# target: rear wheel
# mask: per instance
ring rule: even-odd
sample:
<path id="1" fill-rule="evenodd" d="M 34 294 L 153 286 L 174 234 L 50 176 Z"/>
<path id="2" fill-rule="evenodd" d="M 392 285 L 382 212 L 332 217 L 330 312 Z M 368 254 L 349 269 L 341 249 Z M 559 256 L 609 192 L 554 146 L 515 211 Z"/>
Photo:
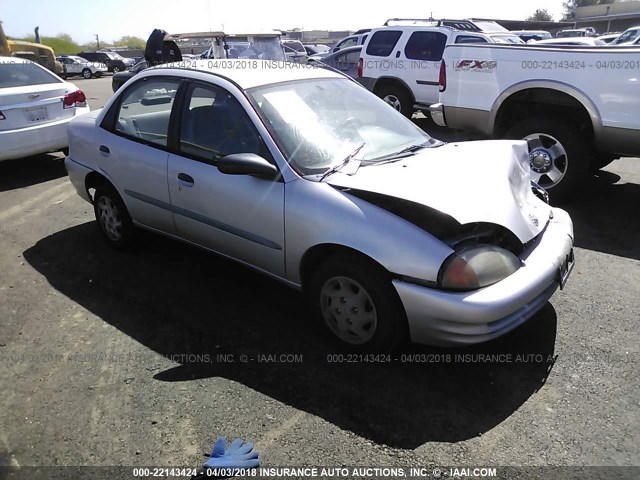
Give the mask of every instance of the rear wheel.
<path id="1" fill-rule="evenodd" d="M 405 311 L 387 273 L 380 267 L 370 261 L 354 255 L 338 254 L 330 257 L 323 262 L 312 275 L 307 292 L 310 304 L 317 321 L 327 329 L 332 337 L 340 346 L 349 350 L 376 352 L 390 351 L 406 338 L 407 326 Z"/>
<path id="2" fill-rule="evenodd" d="M 91 70 L 88 68 L 86 68 L 82 70 L 82 77 L 86 79 L 90 79 L 92 75 Z"/>
<path id="3" fill-rule="evenodd" d="M 554 200 L 560 200 L 567 199 L 585 180 L 590 168 L 593 156 L 589 141 L 585 141 L 585 135 L 578 127 L 573 124 L 572 120 L 541 115 L 536 117 L 520 120 L 506 133 L 506 138 L 521 139 L 528 141 L 530 151 L 529 158 L 531 170 L 531 179 L 547 190 Z"/>
<path id="4" fill-rule="evenodd" d="M 410 94 L 402 87 L 392 85 L 383 87 L 376 94 L 387 103 L 407 117 L 411 118 L 413 114 L 413 103 Z"/>
<path id="5" fill-rule="evenodd" d="M 117 73 L 118 72 L 122 70 L 117 66 L 114 66 L 112 70 L 113 73 Z"/>
<path id="6" fill-rule="evenodd" d="M 123 201 L 115 189 L 109 185 L 101 185 L 97 187 L 94 197 L 94 210 L 95 216 L 101 231 L 110 245 L 118 249 L 127 249 L 135 245 L 139 233 L 137 229 L 134 225 Z"/>

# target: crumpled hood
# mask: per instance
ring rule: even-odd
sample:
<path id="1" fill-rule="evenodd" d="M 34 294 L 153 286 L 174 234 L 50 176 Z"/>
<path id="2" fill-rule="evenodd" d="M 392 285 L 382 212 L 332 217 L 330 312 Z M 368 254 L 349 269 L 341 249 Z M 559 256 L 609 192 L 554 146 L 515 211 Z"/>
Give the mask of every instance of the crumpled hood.
<path id="1" fill-rule="evenodd" d="M 528 148 L 526 142 L 507 140 L 491 140 L 447 144 L 441 147 L 424 149 L 415 155 L 387 164 L 362 166 L 354 176 L 338 172 L 328 177 L 326 181 L 333 186 L 361 190 L 403 199 L 430 207 L 449 215 L 462 224 L 481 222 L 497 224 L 509 229 L 524 243 L 538 235 L 548 222 L 551 212 L 551 207 L 536 197 L 530 188 Z"/>

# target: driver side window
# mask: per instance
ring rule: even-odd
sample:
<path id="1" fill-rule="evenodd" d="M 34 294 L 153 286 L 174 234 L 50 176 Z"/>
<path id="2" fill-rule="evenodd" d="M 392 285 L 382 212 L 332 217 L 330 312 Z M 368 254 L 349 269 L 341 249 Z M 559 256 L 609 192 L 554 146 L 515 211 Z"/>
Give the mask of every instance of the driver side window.
<path id="1" fill-rule="evenodd" d="M 257 130 L 238 101 L 228 92 L 221 88 L 210 86 L 192 85 L 184 105 L 181 118 L 180 137 L 180 151 L 188 156 L 213 164 L 219 158 L 230 154 L 241 153 L 255 153 L 270 161 L 271 157 Z"/>

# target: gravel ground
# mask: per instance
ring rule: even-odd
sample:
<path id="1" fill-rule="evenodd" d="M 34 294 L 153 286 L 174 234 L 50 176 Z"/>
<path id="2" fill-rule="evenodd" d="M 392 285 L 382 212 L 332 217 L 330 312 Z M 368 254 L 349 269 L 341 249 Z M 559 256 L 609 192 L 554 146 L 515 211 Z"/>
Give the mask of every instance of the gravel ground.
<path id="1" fill-rule="evenodd" d="M 564 291 L 558 292 L 541 312 L 516 331 L 494 342 L 462 350 L 408 346 L 389 363 L 342 362 L 323 335 L 311 324 L 302 298 L 295 292 L 226 260 L 160 237 L 145 235 L 144 246 L 134 253 L 115 253 L 99 237 L 91 206 L 76 196 L 58 155 L 43 156 L 0 163 L 0 299 L 0 466 L 91 465 L 197 466 L 218 435 L 253 440 L 265 466 L 571 466 L 640 466 L 639 378 L 640 244 L 640 159 L 620 159 L 590 179 L 584 193 L 566 207 L 575 222 L 577 265 Z M 110 92 L 110 76 L 99 80 L 72 80 L 88 94 L 92 108 L 103 105 Z M 598 478 L 621 478 L 624 473 L 601 470 L 590 470 Z M 625 478 L 639 478 L 640 470 L 624 470 Z"/>

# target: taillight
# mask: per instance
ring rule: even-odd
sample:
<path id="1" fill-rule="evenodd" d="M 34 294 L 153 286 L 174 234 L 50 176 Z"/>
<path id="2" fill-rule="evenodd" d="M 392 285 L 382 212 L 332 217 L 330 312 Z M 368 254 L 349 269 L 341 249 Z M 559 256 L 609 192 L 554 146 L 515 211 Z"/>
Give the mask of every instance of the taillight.
<path id="1" fill-rule="evenodd" d="M 71 93 L 64 96 L 63 103 L 63 108 L 86 107 L 86 95 L 80 90 Z"/>
<path id="2" fill-rule="evenodd" d="M 358 77 L 362 77 L 363 75 L 363 60 L 361 57 L 358 62 L 357 71 L 357 75 Z"/>
<path id="3" fill-rule="evenodd" d="M 446 89 L 446 65 L 444 59 L 441 62 L 439 74 L 439 91 L 443 93 Z"/>

